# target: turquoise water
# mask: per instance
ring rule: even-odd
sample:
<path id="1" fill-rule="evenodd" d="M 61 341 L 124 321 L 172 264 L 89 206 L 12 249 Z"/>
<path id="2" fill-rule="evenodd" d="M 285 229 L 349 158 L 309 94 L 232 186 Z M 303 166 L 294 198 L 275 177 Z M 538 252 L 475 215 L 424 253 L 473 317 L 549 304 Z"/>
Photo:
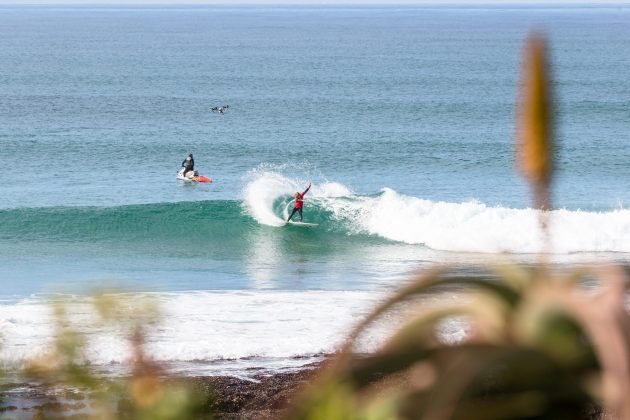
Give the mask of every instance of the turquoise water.
<path id="1" fill-rule="evenodd" d="M 33 326 L 31 300 L 47 292 L 77 293 L 106 285 L 120 285 L 139 291 L 164 293 L 165 305 L 180 308 L 179 300 L 200 298 L 196 305 L 211 305 L 220 295 L 224 309 L 238 303 L 253 320 L 284 323 L 269 312 L 295 301 L 303 302 L 293 335 L 313 324 L 308 348 L 292 342 L 274 349 L 245 346 L 242 354 L 193 343 L 199 353 L 178 353 L 181 360 L 212 360 L 223 357 L 283 357 L 330 350 L 337 335 L 322 337 L 316 328 L 332 321 L 318 318 L 322 306 L 335 319 L 351 319 L 383 292 L 397 286 L 418 268 L 440 262 L 475 263 L 508 250 L 518 260 L 531 261 L 542 243 L 526 186 L 514 171 L 513 136 L 521 49 L 528 31 L 542 28 L 549 36 L 557 103 L 558 165 L 552 220 L 555 258 L 559 261 L 626 261 L 630 253 L 630 156 L 627 146 L 630 141 L 630 8 L 395 8 L 27 7 L 0 7 L 0 166 L 0 277 L 8 310 L 24 315 L 15 324 Z M 315 229 L 282 226 L 293 192 L 303 189 L 310 180 L 315 185 L 307 197 L 304 220 L 321 224 Z M 174 177 L 186 153 L 193 151 L 198 171 L 215 179 L 212 184 L 185 184 Z M 217 314 L 204 313 L 194 328 L 210 328 Z M 223 116 L 209 110 L 224 103 L 231 106 Z M 231 336 L 248 338 L 252 334 L 236 327 Z M 18 360 L 24 355 L 16 350 L 9 356 Z"/>

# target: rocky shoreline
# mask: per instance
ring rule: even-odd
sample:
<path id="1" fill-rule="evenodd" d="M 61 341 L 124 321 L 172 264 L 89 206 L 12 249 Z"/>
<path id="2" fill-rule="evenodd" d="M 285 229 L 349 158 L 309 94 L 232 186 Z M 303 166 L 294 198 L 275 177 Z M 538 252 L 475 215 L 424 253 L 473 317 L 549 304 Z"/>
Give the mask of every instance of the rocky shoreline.
<path id="1" fill-rule="evenodd" d="M 200 420 L 274 420 L 284 418 L 288 407 L 293 403 L 304 387 L 311 383 L 321 371 L 324 362 L 318 362 L 292 372 L 269 374 L 259 374 L 246 378 L 240 378 L 229 376 L 202 376 L 174 377 L 165 379 L 165 383 L 184 384 L 204 401 L 203 409 L 193 417 Z M 29 383 L 4 383 L 0 388 L 0 419 L 94 419 L 90 396 L 72 388 Z M 600 407 L 593 406 L 581 417 L 590 420 L 611 420 L 616 418 L 602 411 Z M 118 404 L 118 416 L 125 419 L 125 405 L 123 399 Z"/>
<path id="2" fill-rule="evenodd" d="M 232 420 L 248 419 L 268 420 L 281 418 L 287 407 L 299 392 L 317 373 L 322 362 L 294 371 L 264 375 L 260 374 L 247 378 L 240 378 L 228 376 L 199 376 L 170 378 L 165 381 L 184 384 L 191 390 L 206 400 L 201 418 Z M 91 397 L 78 390 L 59 386 L 48 386 L 44 384 L 12 382 L 3 384 L 0 390 L 0 418 L 17 419 L 46 418 L 90 418 Z"/>
<path id="3" fill-rule="evenodd" d="M 317 373 L 317 368 L 310 367 L 298 371 L 287 373 L 281 373 L 265 376 L 256 376 L 248 380 L 231 377 L 196 377 L 185 380 L 188 384 L 192 386 L 193 390 L 212 397 L 208 407 L 208 412 L 214 413 L 215 418 L 229 420 L 251 419 L 268 420 L 280 418 L 288 406 L 303 387 L 309 383 Z"/>

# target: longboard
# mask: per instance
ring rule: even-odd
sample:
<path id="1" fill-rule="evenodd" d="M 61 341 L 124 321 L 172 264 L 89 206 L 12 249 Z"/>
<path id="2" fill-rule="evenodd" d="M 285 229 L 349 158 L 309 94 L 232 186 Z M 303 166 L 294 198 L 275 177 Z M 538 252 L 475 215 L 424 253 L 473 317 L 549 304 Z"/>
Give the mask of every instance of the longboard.
<path id="1" fill-rule="evenodd" d="M 311 227 L 315 227 L 319 226 L 319 224 L 303 222 L 301 222 L 290 221 L 286 223 L 297 226 Z"/>

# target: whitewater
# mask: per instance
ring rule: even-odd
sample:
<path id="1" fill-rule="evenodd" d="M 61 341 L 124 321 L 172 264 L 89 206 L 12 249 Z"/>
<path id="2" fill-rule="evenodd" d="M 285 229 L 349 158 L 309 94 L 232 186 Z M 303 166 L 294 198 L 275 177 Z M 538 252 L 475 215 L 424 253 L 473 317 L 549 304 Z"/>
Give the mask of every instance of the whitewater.
<path id="1" fill-rule="evenodd" d="M 551 243 L 548 248 L 540 224 L 541 211 L 530 208 L 517 209 L 498 206 L 488 206 L 478 201 L 455 203 L 435 201 L 405 195 L 386 187 L 372 195 L 358 195 L 342 184 L 335 182 L 326 182 L 313 185 L 309 197 L 311 219 L 332 231 L 339 230 L 349 235 L 373 235 L 387 240 L 425 246 L 434 250 L 477 253 L 510 253 L 523 254 L 549 252 L 560 254 L 602 252 L 630 253 L 630 209 L 621 209 L 604 212 L 559 209 L 551 211 L 548 216 Z M 286 210 L 280 212 L 295 191 L 299 191 L 306 181 L 287 178 L 275 172 L 263 172 L 244 188 L 244 201 L 249 214 L 259 223 L 270 226 L 278 227 L 285 226 Z"/>
<path id="2" fill-rule="evenodd" d="M 172 364 L 178 370 L 191 369 L 191 364 L 197 363 L 197 372 L 220 374 L 239 372 L 244 375 L 249 365 L 247 360 L 258 359 L 258 365 L 276 364 L 280 366 L 295 357 L 302 359 L 292 363 L 299 367 L 336 350 L 354 323 L 354 317 L 364 314 L 376 303 L 380 295 L 364 292 L 293 291 L 269 292 L 239 291 L 198 291 L 185 293 L 134 294 L 132 298 L 138 301 L 148 298 L 162 309 L 161 321 L 155 329 L 149 328 L 146 344 L 147 351 L 154 359 Z M 54 337 L 55 326 L 51 302 L 44 298 L 31 297 L 11 304 L 0 305 L 0 330 L 4 339 L 0 357 L 5 368 L 18 367 L 50 350 Z M 132 352 L 123 329 L 100 325 L 88 298 L 68 298 L 67 304 L 69 317 L 76 328 L 87 333 L 89 340 L 86 361 L 96 366 L 122 371 Z M 376 336 L 365 343 L 372 348 L 376 342 Z"/>

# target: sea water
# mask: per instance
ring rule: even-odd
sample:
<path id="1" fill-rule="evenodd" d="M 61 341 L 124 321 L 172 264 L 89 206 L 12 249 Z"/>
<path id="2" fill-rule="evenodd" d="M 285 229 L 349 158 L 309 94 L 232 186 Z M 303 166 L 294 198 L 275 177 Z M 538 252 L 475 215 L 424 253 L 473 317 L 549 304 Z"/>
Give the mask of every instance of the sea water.
<path id="1" fill-rule="evenodd" d="M 236 7 L 5 7 L 0 7 L 0 209 L 0 327 L 2 364 L 17 364 L 44 351 L 53 335 L 48 297 L 71 296 L 75 320 L 87 317 L 85 293 L 108 286 L 157 299 L 165 315 L 163 323 L 147 340 L 152 357 L 192 371 L 227 371 L 251 366 L 274 370 L 298 365 L 336 349 L 356 320 L 418 270 L 436 264 L 474 265 L 507 252 L 517 261 L 532 262 L 544 242 L 528 189 L 514 169 L 514 127 L 522 47 L 528 32 L 544 31 L 549 38 L 556 105 L 557 170 L 551 223 L 553 259 L 556 263 L 626 261 L 630 258 L 630 76 L 630 9 L 623 7 Z M 121 337 L 95 330 L 90 361 L 102 366 L 124 362 L 130 353 Z M 316 229 L 283 225 L 293 195 L 314 182 L 306 198 L 304 221 L 320 224 Z M 199 172 L 214 179 L 212 184 L 183 183 L 174 178 L 182 160 L 192 151 Z M 211 112 L 212 107 L 228 104 L 226 114 Z M 377 332 L 365 346 L 378 344 Z"/>

